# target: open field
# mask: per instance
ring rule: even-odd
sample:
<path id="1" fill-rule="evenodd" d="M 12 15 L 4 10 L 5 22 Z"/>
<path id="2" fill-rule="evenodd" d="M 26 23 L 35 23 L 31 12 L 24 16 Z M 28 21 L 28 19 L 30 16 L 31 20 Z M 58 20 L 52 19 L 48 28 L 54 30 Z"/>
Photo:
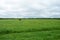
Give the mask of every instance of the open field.
<path id="1" fill-rule="evenodd" d="M 18 19 L 11 20 L 13 19 L 9 20 L 2 20 L 4 19 L 0 20 L 0 40 L 60 40 L 60 20 L 56 19 L 27 19 L 17 20 Z"/>

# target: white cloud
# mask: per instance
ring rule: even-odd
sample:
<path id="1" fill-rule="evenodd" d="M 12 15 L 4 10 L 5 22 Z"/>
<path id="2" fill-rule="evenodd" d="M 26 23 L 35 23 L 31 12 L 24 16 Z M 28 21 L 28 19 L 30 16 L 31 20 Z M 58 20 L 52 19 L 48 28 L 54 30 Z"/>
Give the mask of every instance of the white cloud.
<path id="1" fill-rule="evenodd" d="M 17 16 L 20 17 L 56 17 L 57 14 L 59 18 L 60 16 L 60 0 L 0 0 L 0 17 L 17 17 Z M 10 16 L 8 16 L 8 15 L 9 15 Z M 55 15 L 56 16 L 54 16 L 54 15 Z"/>

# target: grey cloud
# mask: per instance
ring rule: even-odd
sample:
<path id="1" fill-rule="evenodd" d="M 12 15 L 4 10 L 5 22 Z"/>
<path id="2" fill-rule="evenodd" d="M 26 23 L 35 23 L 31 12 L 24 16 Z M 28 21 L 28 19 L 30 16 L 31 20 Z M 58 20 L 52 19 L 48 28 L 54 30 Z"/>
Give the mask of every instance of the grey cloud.
<path id="1" fill-rule="evenodd" d="M 32 1 L 24 0 L 24 1 L 22 0 L 22 1 L 20 0 L 20 1 L 19 0 L 17 0 L 17 3 L 16 0 L 15 0 L 15 3 L 14 0 L 12 1 L 12 0 L 9 1 L 10 2 L 6 1 L 5 3 L 6 3 L 7 6 L 4 7 L 0 7 L 0 10 L 6 10 L 4 12 L 3 11 L 2 12 L 0 11 L 1 14 L 0 17 L 14 17 L 15 18 L 15 17 L 24 17 L 25 18 L 31 17 L 31 18 L 34 17 L 35 18 L 35 17 L 41 18 L 41 17 L 60 17 L 60 1 L 59 0 L 42 0 L 42 1 L 41 0 L 35 0 L 35 1 L 34 0 L 33 1 L 31 0 Z M 10 5 L 11 7 L 9 7 Z M 5 9 L 8 8 L 8 9 Z M 5 8 L 5 7 L 7 7 Z M 20 1 L 21 1 L 21 2 Z M 7 6 L 8 6 L 8 7 Z"/>

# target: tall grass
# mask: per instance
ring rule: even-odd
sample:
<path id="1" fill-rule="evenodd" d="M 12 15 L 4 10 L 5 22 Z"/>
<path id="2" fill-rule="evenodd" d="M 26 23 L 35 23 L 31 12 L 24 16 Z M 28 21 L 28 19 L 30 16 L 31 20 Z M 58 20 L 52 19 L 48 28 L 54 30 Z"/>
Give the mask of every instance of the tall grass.
<path id="1" fill-rule="evenodd" d="M 38 19 L 32 20 L 33 19 L 29 20 L 30 19 L 26 20 L 21 20 L 23 21 L 15 20 L 0 20 L 0 33 L 4 33 L 4 32 L 8 33 L 13 32 L 11 33 L 18 32 L 26 32 L 39 31 L 45 31 L 49 30 L 47 31 L 52 30 L 60 30 L 60 20 L 36 20 Z"/>
<path id="2" fill-rule="evenodd" d="M 52 19 L 54 20 L 50 19 L 43 19 L 45 20 L 41 19 L 23 19 L 25 20 L 22 19 L 21 21 L 17 20 L 0 20 L 0 40 L 60 40 L 60 20 L 58 20 Z"/>

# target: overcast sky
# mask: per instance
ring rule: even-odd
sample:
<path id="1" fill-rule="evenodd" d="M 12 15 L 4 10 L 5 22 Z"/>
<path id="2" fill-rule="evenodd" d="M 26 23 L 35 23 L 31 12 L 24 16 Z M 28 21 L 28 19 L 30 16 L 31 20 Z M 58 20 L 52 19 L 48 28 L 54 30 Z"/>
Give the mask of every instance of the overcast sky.
<path id="1" fill-rule="evenodd" d="M 46 18 L 44 17 L 48 18 L 51 17 L 51 18 L 55 17 L 56 18 L 60 18 L 60 0 L 0 0 L 0 18 L 17 18 L 15 17 L 23 18 L 33 18 L 31 17 L 36 18 L 36 17 L 39 18 L 43 18 L 41 17 Z"/>

